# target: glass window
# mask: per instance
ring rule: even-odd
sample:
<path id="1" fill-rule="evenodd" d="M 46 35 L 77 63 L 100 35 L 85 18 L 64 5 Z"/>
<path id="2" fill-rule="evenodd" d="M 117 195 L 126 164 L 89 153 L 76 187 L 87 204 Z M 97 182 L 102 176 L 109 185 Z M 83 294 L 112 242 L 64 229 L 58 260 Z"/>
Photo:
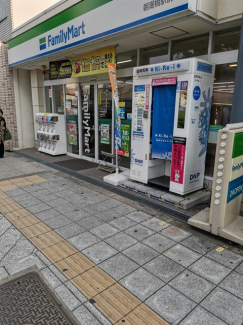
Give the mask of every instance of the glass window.
<path id="1" fill-rule="evenodd" d="M 6 13 L 6 0 L 0 0 L 0 21 L 5 18 L 7 14 Z"/>
<path id="2" fill-rule="evenodd" d="M 186 58 L 196 57 L 209 54 L 208 53 L 209 39 L 209 34 L 201 36 L 192 38 L 190 38 L 181 40 L 173 42 L 172 52 L 172 56 L 173 60 L 178 60 Z"/>
<path id="3" fill-rule="evenodd" d="M 121 69 L 135 67 L 137 66 L 137 50 L 133 50 L 135 51 L 132 51 L 120 54 L 117 54 L 116 60 L 117 64 L 117 69 Z"/>
<path id="4" fill-rule="evenodd" d="M 145 65 L 158 63 L 165 62 L 169 61 L 168 48 L 168 44 L 163 44 L 163 45 L 141 49 L 140 56 L 140 65 Z"/>
<path id="5" fill-rule="evenodd" d="M 239 49 L 240 35 L 240 28 L 236 28 L 238 29 L 234 29 L 226 31 L 216 32 L 214 35 L 214 51 L 212 52 L 216 53 L 234 50 L 238 50 Z"/>
<path id="6" fill-rule="evenodd" d="M 119 99 L 120 105 L 121 121 L 122 143 L 122 154 L 119 156 L 122 156 L 122 160 L 120 164 L 121 168 L 122 167 L 130 168 L 130 162 L 131 140 L 131 130 L 132 124 L 131 126 L 132 114 L 132 97 L 133 85 L 133 81 L 132 77 L 130 78 L 119 78 L 118 83 Z"/>
<path id="7" fill-rule="evenodd" d="M 217 65 L 216 67 L 214 88 L 213 97 L 213 102 L 211 114 L 209 134 L 207 153 L 206 162 L 206 167 L 205 176 L 213 176 L 214 169 L 215 151 L 216 153 L 217 135 L 218 131 L 229 123 L 230 123 L 232 108 L 234 90 L 235 80 L 237 66 L 236 62 L 231 64 Z"/>
<path id="8" fill-rule="evenodd" d="M 63 85 L 55 85 L 57 86 L 53 86 L 54 105 L 54 113 L 60 114 L 64 114 L 64 100 Z"/>
<path id="9" fill-rule="evenodd" d="M 45 95 L 46 109 L 46 113 L 52 113 L 52 90 L 51 86 L 47 86 L 46 88 L 45 86 Z"/>
<path id="10" fill-rule="evenodd" d="M 66 110 L 67 132 L 67 151 L 70 153 L 79 155 L 79 134 L 78 113 L 78 85 L 75 83 L 72 84 L 68 84 L 66 85 L 65 94 L 65 106 Z"/>

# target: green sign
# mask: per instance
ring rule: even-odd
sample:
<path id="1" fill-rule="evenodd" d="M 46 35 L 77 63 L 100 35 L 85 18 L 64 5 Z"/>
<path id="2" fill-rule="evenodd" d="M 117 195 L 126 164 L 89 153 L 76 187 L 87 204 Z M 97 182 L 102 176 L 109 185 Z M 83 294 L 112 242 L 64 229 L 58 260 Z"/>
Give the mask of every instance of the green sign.
<path id="1" fill-rule="evenodd" d="M 129 125 L 123 124 L 121 125 L 122 137 L 122 146 L 121 151 L 123 152 L 123 156 L 128 157 L 130 156 L 130 132 L 131 126 Z"/>

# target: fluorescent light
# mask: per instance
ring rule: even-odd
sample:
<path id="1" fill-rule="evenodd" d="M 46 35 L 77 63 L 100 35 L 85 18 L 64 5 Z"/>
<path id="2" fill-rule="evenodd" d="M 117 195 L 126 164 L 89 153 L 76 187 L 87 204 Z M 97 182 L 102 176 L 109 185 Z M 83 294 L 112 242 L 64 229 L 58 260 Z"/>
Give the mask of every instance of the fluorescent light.
<path id="1" fill-rule="evenodd" d="M 128 59 L 130 60 L 126 60 L 118 62 L 116 63 L 118 64 L 124 64 L 125 63 L 132 62 L 132 59 Z"/>
<path id="2" fill-rule="evenodd" d="M 218 85 L 227 84 L 234 84 L 236 82 L 222 82 L 220 83 L 214 83 L 214 85 Z"/>
<path id="3" fill-rule="evenodd" d="M 229 66 L 230 68 L 237 67 L 237 63 L 233 64 L 230 64 Z"/>
<path id="4" fill-rule="evenodd" d="M 227 86 L 215 86 L 214 89 L 227 88 Z"/>

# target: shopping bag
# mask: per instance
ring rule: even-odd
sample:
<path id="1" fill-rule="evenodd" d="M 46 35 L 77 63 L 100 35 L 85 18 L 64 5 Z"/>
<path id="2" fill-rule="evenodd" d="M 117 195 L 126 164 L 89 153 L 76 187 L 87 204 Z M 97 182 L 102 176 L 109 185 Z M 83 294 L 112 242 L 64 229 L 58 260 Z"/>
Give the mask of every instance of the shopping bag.
<path id="1" fill-rule="evenodd" d="M 12 136 L 9 130 L 8 131 L 7 127 L 4 133 L 4 140 L 7 141 L 12 139 Z"/>

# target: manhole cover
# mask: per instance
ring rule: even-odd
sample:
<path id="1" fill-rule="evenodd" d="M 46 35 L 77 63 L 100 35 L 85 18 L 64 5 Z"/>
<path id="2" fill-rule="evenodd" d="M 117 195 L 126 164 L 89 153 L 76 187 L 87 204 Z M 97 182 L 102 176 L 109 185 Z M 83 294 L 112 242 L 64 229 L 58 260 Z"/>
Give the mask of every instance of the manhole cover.
<path id="1" fill-rule="evenodd" d="M 38 274 L 37 272 L 32 272 L 0 285 L 0 325 L 41 325 L 39 324 L 48 325 L 77 325 L 78 323 L 70 316 L 66 310 L 66 307 L 63 307 L 58 300 Z"/>

